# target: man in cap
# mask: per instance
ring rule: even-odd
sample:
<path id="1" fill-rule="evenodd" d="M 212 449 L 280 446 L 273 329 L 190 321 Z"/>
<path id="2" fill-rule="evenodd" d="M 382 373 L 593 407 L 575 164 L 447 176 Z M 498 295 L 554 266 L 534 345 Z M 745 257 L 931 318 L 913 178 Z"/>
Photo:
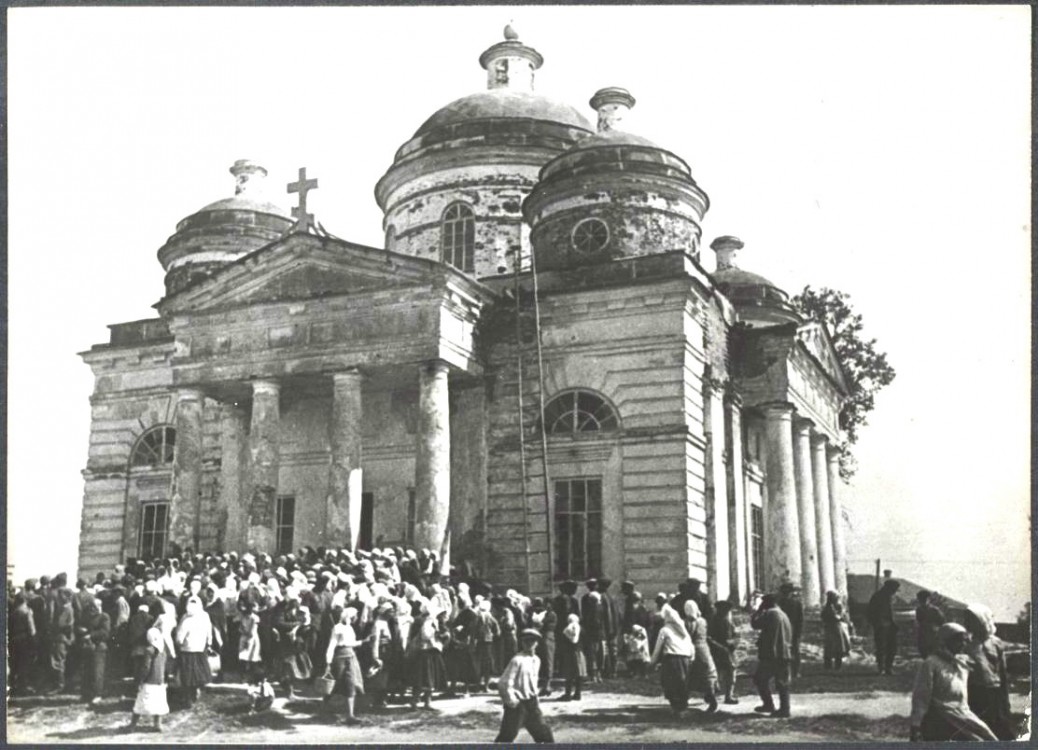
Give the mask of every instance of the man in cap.
<path id="1" fill-rule="evenodd" d="M 498 681 L 498 689 L 504 705 L 504 712 L 500 729 L 494 742 L 501 743 L 510 743 L 515 740 L 520 727 L 525 727 L 536 743 L 554 743 L 553 731 L 546 725 L 538 701 L 538 683 L 540 659 L 534 652 L 542 636 L 536 629 L 526 629 L 520 632 L 519 644 L 520 650 L 510 661 Z"/>
<path id="2" fill-rule="evenodd" d="M 593 577 L 584 582 L 588 591 L 581 599 L 581 609 L 580 624 L 589 682 L 601 682 L 604 657 L 605 620 L 601 593 L 597 590 L 599 581 Z"/>
<path id="3" fill-rule="evenodd" d="M 866 617 L 873 630 L 875 641 L 875 652 L 878 671 L 883 674 L 891 675 L 897 644 L 897 626 L 894 619 L 892 600 L 901 586 L 897 579 L 887 578 L 880 589 L 871 597 L 867 608 Z"/>
<path id="4" fill-rule="evenodd" d="M 790 714 L 790 695 L 789 690 L 792 629 L 789 619 L 780 607 L 774 594 L 765 594 L 759 608 L 751 617 L 751 627 L 759 631 L 758 646 L 758 665 L 754 680 L 763 703 L 754 709 L 757 713 L 766 713 L 778 718 L 788 718 Z M 774 679 L 780 702 L 778 709 L 775 708 L 769 684 Z"/>
<path id="5" fill-rule="evenodd" d="M 603 634 L 605 645 L 603 664 L 603 673 L 605 678 L 611 678 L 615 676 L 618 650 L 618 641 L 620 637 L 620 615 L 618 607 L 615 601 L 609 593 L 612 582 L 611 578 L 603 577 L 598 580 L 598 591 L 602 594 L 603 621 L 604 627 Z"/>

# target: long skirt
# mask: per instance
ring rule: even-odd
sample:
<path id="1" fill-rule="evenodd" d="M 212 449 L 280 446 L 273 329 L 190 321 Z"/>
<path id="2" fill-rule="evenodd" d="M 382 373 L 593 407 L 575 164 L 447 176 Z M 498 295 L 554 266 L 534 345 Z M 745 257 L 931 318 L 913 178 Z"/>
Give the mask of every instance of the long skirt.
<path id="1" fill-rule="evenodd" d="M 416 690 L 442 690 L 445 685 L 445 669 L 443 657 L 440 651 L 435 649 L 423 649 L 416 655 L 414 663 L 414 675 L 412 685 Z"/>
<path id="2" fill-rule="evenodd" d="M 690 659 L 686 656 L 676 655 L 663 655 L 661 662 L 660 678 L 664 696 L 672 707 L 677 710 L 687 707 L 689 693 L 688 688 Z"/>
<path id="3" fill-rule="evenodd" d="M 178 673 L 180 686 L 185 688 L 200 687 L 206 685 L 212 681 L 212 675 L 207 656 L 204 652 L 181 652 L 178 658 Z"/>
<path id="4" fill-rule="evenodd" d="M 450 642 L 445 657 L 447 676 L 448 680 L 455 683 L 471 684 L 479 681 L 478 665 L 476 659 L 474 645 L 455 640 Z"/>
<path id="5" fill-rule="evenodd" d="M 845 657 L 850 653 L 851 643 L 848 625 L 841 621 L 837 623 L 826 623 L 823 644 L 823 655 L 825 659 L 832 659 Z"/>
<path id="6" fill-rule="evenodd" d="M 139 686 L 132 712 L 139 716 L 151 717 L 156 716 L 164 716 L 169 714 L 166 685 L 143 683 Z"/>
<path id="7" fill-rule="evenodd" d="M 494 656 L 494 643 L 479 641 L 475 647 L 475 654 L 478 673 L 480 679 L 487 679 L 493 676 L 496 676 L 497 672 Z"/>
<path id="8" fill-rule="evenodd" d="M 303 652 L 289 655 L 285 655 L 279 658 L 279 680 L 306 680 L 310 678 L 312 674 L 312 662 L 309 654 L 304 651 Z"/>
<path id="9" fill-rule="evenodd" d="M 993 731 L 999 740 L 1007 741 L 1016 740 L 1016 736 L 1006 694 L 1002 688 L 996 686 L 992 687 L 969 684 L 968 689 L 968 699 L 970 710 Z"/>
<path id="10" fill-rule="evenodd" d="M 564 638 L 558 647 L 559 657 L 559 676 L 567 680 L 584 679 L 588 675 L 586 658 L 579 643 L 575 644 Z"/>
<path id="11" fill-rule="evenodd" d="M 922 739 L 926 741 L 993 741 L 998 739 L 986 724 L 970 712 L 958 712 L 952 713 L 932 707 L 924 716 L 920 726 Z"/>
<path id="12" fill-rule="evenodd" d="M 339 645 L 335 651 L 331 668 L 332 674 L 336 681 L 333 693 L 350 697 L 364 693 L 364 681 L 359 662 L 352 648 Z"/>

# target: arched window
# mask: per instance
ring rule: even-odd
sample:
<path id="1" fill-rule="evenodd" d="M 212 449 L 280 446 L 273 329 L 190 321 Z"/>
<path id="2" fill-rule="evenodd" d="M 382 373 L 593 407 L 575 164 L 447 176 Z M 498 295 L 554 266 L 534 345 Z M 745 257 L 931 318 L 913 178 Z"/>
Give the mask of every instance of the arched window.
<path id="1" fill-rule="evenodd" d="M 548 434 L 565 434 L 595 432 L 616 430 L 619 425 L 616 413 L 610 404 L 601 397 L 591 392 L 582 390 L 571 390 L 559 394 L 546 404 L 544 411 L 544 419 L 545 429 Z"/>
<path id="2" fill-rule="evenodd" d="M 385 242 L 386 250 L 392 252 L 396 252 L 396 230 L 395 226 L 391 224 L 387 229 L 385 235 Z"/>
<path id="3" fill-rule="evenodd" d="M 449 206 L 443 214 L 441 244 L 442 242 L 442 260 L 447 263 L 463 271 L 474 272 L 475 219 L 472 210 L 463 203 L 454 203 Z"/>
<path id="4" fill-rule="evenodd" d="M 164 425 L 152 428 L 146 431 L 137 442 L 131 454 L 130 467 L 164 467 L 171 466 L 173 462 L 176 431 L 170 426 Z"/>

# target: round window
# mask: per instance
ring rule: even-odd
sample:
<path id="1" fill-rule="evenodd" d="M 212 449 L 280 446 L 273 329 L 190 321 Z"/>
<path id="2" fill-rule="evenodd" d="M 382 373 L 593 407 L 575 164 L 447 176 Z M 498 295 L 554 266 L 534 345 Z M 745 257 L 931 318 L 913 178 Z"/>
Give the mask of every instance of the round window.
<path id="1" fill-rule="evenodd" d="M 572 234 L 572 244 L 578 252 L 588 254 L 600 252 L 608 245 L 610 237 L 608 226 L 605 222 L 597 218 L 588 218 L 579 222 L 574 228 Z"/>

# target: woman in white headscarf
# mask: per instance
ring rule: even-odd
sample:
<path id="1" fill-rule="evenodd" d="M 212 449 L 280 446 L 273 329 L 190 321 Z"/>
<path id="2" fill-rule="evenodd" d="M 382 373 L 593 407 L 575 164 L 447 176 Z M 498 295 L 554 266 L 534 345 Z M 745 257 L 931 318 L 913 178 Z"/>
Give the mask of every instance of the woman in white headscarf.
<path id="1" fill-rule="evenodd" d="M 562 701 L 581 700 L 582 681 L 587 678 L 587 664 L 581 640 L 581 628 L 579 615 L 572 613 L 567 617 L 567 623 L 562 632 L 562 637 L 558 645 L 559 653 L 560 672 L 564 679 L 564 694 L 558 699 Z"/>
<path id="2" fill-rule="evenodd" d="M 668 605 L 664 605 L 660 611 L 663 621 L 657 637 L 651 661 L 652 665 L 661 664 L 660 677 L 664 696 L 675 713 L 681 713 L 687 708 L 688 698 L 688 679 L 690 662 L 694 652 L 692 640 L 679 613 Z"/>
<path id="3" fill-rule="evenodd" d="M 330 673 L 336 680 L 334 692 L 346 696 L 346 715 L 343 722 L 349 725 L 359 724 L 354 712 L 355 695 L 364 693 L 363 675 L 354 649 L 364 643 L 357 638 L 353 626 L 357 619 L 357 610 L 352 607 L 345 607 L 342 611 L 339 621 L 333 628 L 326 655 L 326 662 L 330 667 Z"/>
<path id="4" fill-rule="evenodd" d="M 955 623 L 946 623 L 938 629 L 938 644 L 936 650 L 919 664 L 912 696 L 911 725 L 911 739 L 929 741 L 976 741 L 997 740 L 995 734 L 969 707 L 967 697 L 968 661 L 964 654 L 968 638 L 967 629 Z"/>
<path id="5" fill-rule="evenodd" d="M 695 686 L 703 690 L 708 712 L 715 712 L 719 705 L 716 699 L 717 671 L 710 649 L 707 635 L 708 625 L 701 613 L 697 601 L 690 599 L 684 603 L 685 624 L 693 645 L 693 658 L 690 668 L 690 687 Z"/>
<path id="6" fill-rule="evenodd" d="M 137 727 L 140 717 L 153 717 L 155 731 L 162 731 L 162 717 L 169 713 L 166 689 L 166 651 L 164 638 L 159 627 L 150 627 L 146 633 L 147 648 L 143 658 L 136 663 L 137 672 L 134 676 L 137 684 L 137 696 L 132 710 L 131 727 Z"/>
<path id="7" fill-rule="evenodd" d="M 200 688 L 213 680 L 207 656 L 213 645 L 213 631 L 210 617 L 205 611 L 201 601 L 197 596 L 191 596 L 187 601 L 185 614 L 177 628 L 175 639 L 178 651 L 177 663 L 180 685 L 188 705 L 193 705 L 198 697 Z"/>
<path id="8" fill-rule="evenodd" d="M 995 634 L 994 615 L 988 607 L 978 604 L 972 604 L 967 607 L 965 625 L 971 636 L 966 652 L 969 662 L 968 691 L 968 705 L 975 714 L 986 723 L 1000 740 L 1009 741 L 1014 740 L 1018 737 L 1013 729 L 1008 690 L 1008 679 L 1004 646 L 1002 642 Z"/>

